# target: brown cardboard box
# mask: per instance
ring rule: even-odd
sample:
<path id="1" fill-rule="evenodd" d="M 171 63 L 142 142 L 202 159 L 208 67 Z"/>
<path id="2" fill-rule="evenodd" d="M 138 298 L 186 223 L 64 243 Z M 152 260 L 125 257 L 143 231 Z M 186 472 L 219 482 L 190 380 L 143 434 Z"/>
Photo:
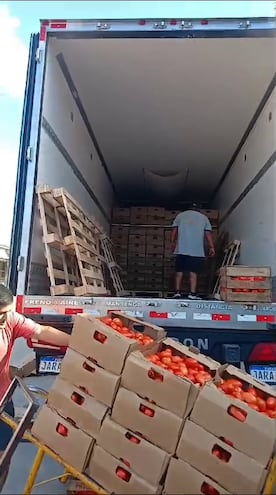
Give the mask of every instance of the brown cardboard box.
<path id="1" fill-rule="evenodd" d="M 106 325 L 98 319 L 86 314 L 82 314 L 75 317 L 74 325 L 69 344 L 71 348 L 87 357 L 94 359 L 98 365 L 113 373 L 120 375 L 124 366 L 125 360 L 128 354 L 134 350 L 138 350 L 144 347 L 135 340 L 125 337 Z M 125 326 L 134 330 L 141 331 L 153 338 L 154 340 L 159 341 L 165 337 L 166 333 L 162 328 L 156 326 L 125 315 L 122 313 L 111 312 L 110 317 L 119 317 L 123 322 Z M 96 339 L 98 334 L 102 335 L 106 340 L 102 343 Z"/>
<path id="2" fill-rule="evenodd" d="M 130 219 L 130 209 L 128 208 L 114 208 L 112 218 L 114 223 L 129 223 Z"/>
<path id="3" fill-rule="evenodd" d="M 168 348 L 172 349 L 173 354 L 195 358 L 202 364 L 214 372 L 219 368 L 219 363 L 199 353 L 195 355 L 188 347 L 176 342 L 172 339 L 166 339 L 161 343 L 157 344 L 150 350 L 135 352 L 128 356 L 122 376 L 121 385 L 126 388 L 133 391 L 142 397 L 147 397 L 161 407 L 170 411 L 181 417 L 190 412 L 198 393 L 198 387 L 193 384 L 188 380 L 178 377 L 155 365 L 146 359 L 146 356 L 150 355 Z M 163 377 L 163 381 L 153 379 L 155 372 Z"/>
<path id="4" fill-rule="evenodd" d="M 92 478 L 106 490 L 111 493 L 122 494 L 154 494 L 162 492 L 160 486 L 153 486 L 131 471 L 125 464 L 114 457 L 98 445 L 94 448 L 87 470 L 87 474 Z M 124 480 L 117 476 L 123 471 L 129 479 Z"/>
<path id="5" fill-rule="evenodd" d="M 112 406 L 120 381 L 120 377 L 98 366 L 93 362 L 87 359 L 82 355 L 72 349 L 68 349 L 61 365 L 60 377 L 65 380 L 75 385 L 76 387 L 86 391 L 86 393 L 92 396 L 97 400 L 109 407 Z"/>
<path id="6" fill-rule="evenodd" d="M 212 384 L 205 386 L 198 395 L 195 405 L 191 414 L 191 420 L 213 434 L 218 437 L 225 437 L 232 441 L 236 449 L 255 459 L 265 467 L 272 455 L 276 438 L 276 422 L 266 416 L 255 411 L 243 402 L 236 399 L 231 399 L 221 392 Z M 246 375 L 233 366 L 229 366 L 227 369 L 232 376 L 244 381 L 265 393 L 270 395 L 276 398 L 276 393 L 269 387 L 257 382 L 248 375 Z M 231 405 L 241 408 L 247 415 L 245 423 L 238 421 L 232 416 L 228 412 Z"/>
<path id="7" fill-rule="evenodd" d="M 74 426 L 63 418 L 55 411 L 45 405 L 44 405 L 40 411 L 32 427 L 32 434 L 44 444 L 46 445 L 62 458 L 65 461 L 79 471 L 83 471 L 86 467 L 88 459 L 94 443 L 94 439 L 79 429 Z"/>
<path id="8" fill-rule="evenodd" d="M 181 431 L 183 423 L 183 419 L 168 411 L 159 407 L 140 397 L 134 393 L 124 388 L 119 388 L 113 407 L 111 417 L 114 421 L 128 429 L 143 435 L 146 439 L 159 447 L 169 453 L 174 453 Z"/>
<path id="9" fill-rule="evenodd" d="M 217 495 L 228 494 L 228 492 L 212 480 L 185 462 L 180 459 L 171 458 L 164 486 L 164 494 L 185 495 L 197 495 L 203 493 L 209 493 L 204 491 L 206 484 L 212 487 Z"/>
<path id="10" fill-rule="evenodd" d="M 235 493 L 247 495 L 252 494 L 261 493 L 267 473 L 263 466 L 255 460 L 236 450 L 202 428 L 188 420 L 184 426 L 176 452 L 177 456 L 203 473 L 213 479 L 231 493 Z M 218 450 L 222 449 L 230 457 L 227 463 L 217 457 L 211 452 L 215 449 Z"/>
<path id="11" fill-rule="evenodd" d="M 50 408 L 55 409 L 63 417 L 68 419 L 76 424 L 76 426 L 94 438 L 96 438 L 99 433 L 101 425 L 108 411 L 108 407 L 97 401 L 92 397 L 86 394 L 75 386 L 63 379 L 59 376 L 54 382 L 54 383 L 48 394 L 48 398 L 47 402 Z"/>
<path id="12" fill-rule="evenodd" d="M 130 212 L 130 223 L 133 225 L 138 224 L 143 225 L 147 223 L 147 207 L 131 207 Z"/>
<path id="13" fill-rule="evenodd" d="M 170 457 L 166 452 L 142 438 L 133 434 L 131 431 L 124 428 L 113 421 L 107 416 L 102 425 L 98 439 L 98 444 L 108 452 L 118 459 L 128 461 L 130 469 L 153 485 L 159 485 L 167 467 Z"/>

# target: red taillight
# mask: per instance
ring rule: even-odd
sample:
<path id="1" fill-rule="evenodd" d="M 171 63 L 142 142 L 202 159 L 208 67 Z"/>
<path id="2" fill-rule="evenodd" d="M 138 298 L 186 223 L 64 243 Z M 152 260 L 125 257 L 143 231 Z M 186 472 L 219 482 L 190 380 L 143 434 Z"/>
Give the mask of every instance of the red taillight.
<path id="1" fill-rule="evenodd" d="M 207 21 L 209 20 L 205 20 L 205 19 L 201 21 L 201 25 L 208 25 L 209 22 Z"/>
<path id="2" fill-rule="evenodd" d="M 176 19 L 172 19 L 170 22 L 171 25 L 177 25 L 177 20 Z"/>
<path id="3" fill-rule="evenodd" d="M 139 25 L 144 26 L 146 23 L 147 22 L 143 19 L 139 21 Z"/>
<path id="4" fill-rule="evenodd" d="M 261 343 L 255 345 L 249 357 L 248 361 L 251 362 L 276 362 L 276 343 Z"/>

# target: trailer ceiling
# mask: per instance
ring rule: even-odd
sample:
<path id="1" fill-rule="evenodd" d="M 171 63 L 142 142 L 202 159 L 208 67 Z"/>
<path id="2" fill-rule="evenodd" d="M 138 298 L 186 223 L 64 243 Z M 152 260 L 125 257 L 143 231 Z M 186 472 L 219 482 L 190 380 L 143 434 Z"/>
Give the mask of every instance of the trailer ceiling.
<path id="1" fill-rule="evenodd" d="M 115 186 L 121 197 L 142 200 L 146 197 L 156 201 L 161 197 L 195 197 L 207 200 L 225 170 L 259 104 L 275 72 L 275 38 L 191 39 L 162 39 L 102 39 L 70 40 L 52 39 L 56 54 L 61 53 L 68 68 L 113 180 Z"/>

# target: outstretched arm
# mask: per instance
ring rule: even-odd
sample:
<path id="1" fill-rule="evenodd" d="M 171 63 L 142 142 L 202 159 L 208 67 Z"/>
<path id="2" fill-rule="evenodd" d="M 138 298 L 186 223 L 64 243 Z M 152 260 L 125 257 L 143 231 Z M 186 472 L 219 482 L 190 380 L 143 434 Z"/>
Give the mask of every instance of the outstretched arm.
<path id="1" fill-rule="evenodd" d="M 38 341 L 42 341 L 56 346 L 60 346 L 63 347 L 68 346 L 70 337 L 70 335 L 53 327 L 49 326 L 47 326 L 39 325 L 38 333 L 36 335 Z"/>
<path id="2" fill-rule="evenodd" d="M 178 227 L 173 227 L 171 231 L 171 252 L 174 253 L 176 246 L 176 244 L 178 236 Z"/>

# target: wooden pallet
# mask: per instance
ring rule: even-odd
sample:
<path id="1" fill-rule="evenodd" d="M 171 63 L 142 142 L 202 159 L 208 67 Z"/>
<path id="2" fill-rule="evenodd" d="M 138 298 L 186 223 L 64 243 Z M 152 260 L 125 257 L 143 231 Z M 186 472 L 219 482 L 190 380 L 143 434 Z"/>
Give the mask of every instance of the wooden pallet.
<path id="1" fill-rule="evenodd" d="M 235 240 L 230 243 L 230 245 L 225 249 L 224 254 L 224 255 L 221 266 L 220 267 L 215 285 L 213 290 L 213 294 L 216 298 L 218 296 L 220 284 L 220 273 L 221 269 L 227 266 L 233 266 L 239 254 L 240 247 L 241 243 L 239 240 Z"/>
<path id="2" fill-rule="evenodd" d="M 47 271 L 50 281 L 50 292 L 52 296 L 61 295 L 70 295 L 74 294 L 74 287 L 78 285 L 79 281 L 78 271 L 76 261 L 69 253 L 65 253 L 63 249 L 63 238 L 69 233 L 69 225 L 64 216 L 60 213 L 57 203 L 52 196 L 50 188 L 46 186 L 41 186 L 37 188 L 38 206 L 43 236 L 44 252 L 47 263 Z"/>
<path id="3" fill-rule="evenodd" d="M 116 262 L 113 255 L 111 246 L 111 241 L 107 235 L 103 234 L 100 237 L 101 242 L 101 246 L 104 256 L 107 267 L 112 281 L 116 296 L 121 296 L 126 295 L 122 282 L 119 271 L 120 267 Z"/>
<path id="4" fill-rule="evenodd" d="M 103 232 L 97 223 L 91 220 L 83 211 L 76 201 L 64 190 L 64 189 L 61 188 L 57 189 L 53 189 L 53 196 L 60 206 L 65 212 L 68 222 L 70 234 L 64 237 L 64 251 L 70 253 L 74 253 L 76 257 L 81 282 L 80 285 L 74 288 L 74 293 L 76 296 L 107 295 L 108 292 L 105 286 L 102 268 L 102 263 L 105 259 L 100 253 L 100 236 Z"/>

